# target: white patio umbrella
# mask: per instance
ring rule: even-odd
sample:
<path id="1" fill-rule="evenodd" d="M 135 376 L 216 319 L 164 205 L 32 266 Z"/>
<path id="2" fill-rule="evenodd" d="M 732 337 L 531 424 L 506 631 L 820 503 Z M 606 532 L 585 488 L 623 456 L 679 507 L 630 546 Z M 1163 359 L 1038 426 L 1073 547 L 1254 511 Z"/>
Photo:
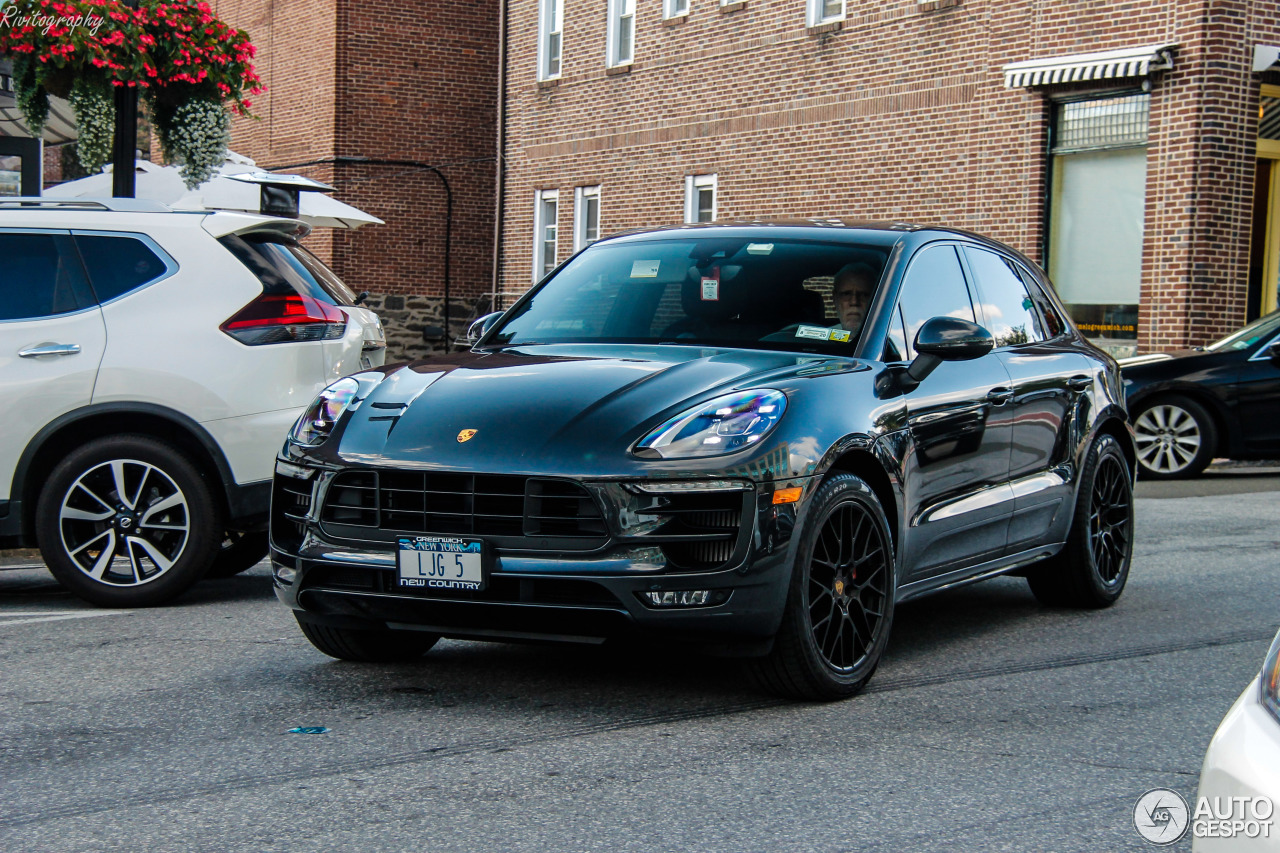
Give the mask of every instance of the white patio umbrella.
<path id="1" fill-rule="evenodd" d="M 177 166 L 162 166 L 143 160 L 136 160 L 136 198 L 158 201 L 177 209 L 199 210 L 204 209 L 231 210 L 257 213 L 260 209 L 260 186 L 233 179 L 229 176 L 259 172 L 254 161 L 229 151 L 227 161 L 219 168 L 219 174 L 192 190 L 186 190 Z M 299 201 L 299 218 L 315 227 L 354 229 L 369 224 L 384 224 L 383 220 L 320 192 L 302 192 Z M 44 193 L 50 197 L 110 197 L 113 190 L 111 168 L 108 164 L 105 172 L 52 187 Z"/>

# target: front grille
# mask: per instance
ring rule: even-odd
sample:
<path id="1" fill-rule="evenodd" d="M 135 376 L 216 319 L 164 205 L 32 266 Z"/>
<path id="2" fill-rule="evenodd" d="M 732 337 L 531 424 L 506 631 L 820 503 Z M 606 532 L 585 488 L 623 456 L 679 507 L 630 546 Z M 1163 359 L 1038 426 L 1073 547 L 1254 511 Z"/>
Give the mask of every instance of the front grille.
<path id="1" fill-rule="evenodd" d="M 648 535 L 652 537 L 679 537 L 679 541 L 669 541 L 661 546 L 668 561 L 678 568 L 693 569 L 711 568 L 728 562 L 734 556 L 741 527 L 743 507 L 743 492 L 707 492 L 703 493 L 674 493 L 662 496 L 657 505 L 641 511 L 642 515 L 652 515 L 664 519 L 663 524 Z"/>
<path id="2" fill-rule="evenodd" d="M 590 540 L 600 545 L 608 536 L 607 526 L 598 504 L 582 486 L 571 481 L 503 475 L 446 473 L 386 470 L 345 472 L 337 476 L 329 487 L 320 519 L 341 535 L 346 527 L 383 531 L 393 534 L 479 536 L 501 539 Z"/>
<path id="3" fill-rule="evenodd" d="M 279 545 L 289 548 L 296 548 L 302 541 L 306 517 L 312 506 L 312 481 L 277 474 L 274 478 L 271 506 L 271 535 Z"/>

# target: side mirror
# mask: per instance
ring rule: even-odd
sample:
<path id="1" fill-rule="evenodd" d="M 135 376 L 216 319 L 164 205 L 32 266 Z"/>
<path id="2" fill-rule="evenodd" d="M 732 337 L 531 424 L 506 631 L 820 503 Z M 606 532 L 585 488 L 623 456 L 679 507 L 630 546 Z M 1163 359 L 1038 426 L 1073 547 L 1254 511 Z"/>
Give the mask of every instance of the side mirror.
<path id="1" fill-rule="evenodd" d="M 924 323 L 917 333 L 914 344 L 917 355 L 906 371 L 905 378 L 912 388 L 916 386 L 944 361 L 959 361 L 976 359 L 990 352 L 994 345 L 993 337 L 986 329 L 973 322 L 952 317 L 938 316 L 930 319 Z"/>
<path id="2" fill-rule="evenodd" d="M 497 311 L 483 316 L 472 322 L 468 328 L 466 335 L 466 341 L 468 345 L 473 345 L 490 330 L 503 315 L 505 312 Z"/>

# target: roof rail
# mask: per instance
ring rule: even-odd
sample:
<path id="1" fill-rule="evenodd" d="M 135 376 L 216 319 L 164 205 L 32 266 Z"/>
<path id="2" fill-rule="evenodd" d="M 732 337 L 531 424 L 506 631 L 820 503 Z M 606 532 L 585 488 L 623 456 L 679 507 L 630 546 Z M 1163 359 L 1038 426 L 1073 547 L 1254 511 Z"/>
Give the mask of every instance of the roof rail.
<path id="1" fill-rule="evenodd" d="M 145 199 L 119 198 L 77 198 L 25 197 L 0 197 L 0 209 L 91 210 L 122 212 L 161 213 L 171 212 L 171 208 L 161 203 Z"/>

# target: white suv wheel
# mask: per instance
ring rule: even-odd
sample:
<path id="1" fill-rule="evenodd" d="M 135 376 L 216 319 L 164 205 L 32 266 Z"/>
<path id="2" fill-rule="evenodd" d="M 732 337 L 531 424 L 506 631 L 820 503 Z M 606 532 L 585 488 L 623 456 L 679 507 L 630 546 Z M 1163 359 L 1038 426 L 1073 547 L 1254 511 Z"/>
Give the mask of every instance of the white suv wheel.
<path id="1" fill-rule="evenodd" d="M 37 503 L 36 533 L 45 561 L 58 580 L 83 599 L 105 606 L 144 606 L 161 603 L 177 596 L 206 573 L 221 542 L 222 514 L 201 471 L 180 449 L 145 435 L 122 435 L 96 439 L 71 453 L 51 471 Z"/>
<path id="2" fill-rule="evenodd" d="M 77 478 L 62 499 L 59 516 L 62 545 L 77 567 L 92 580 L 116 586 L 136 586 L 154 581 L 168 571 L 181 556 L 190 538 L 190 512 L 185 495 L 166 473 L 153 465 L 134 459 L 116 459 L 98 465 Z"/>

